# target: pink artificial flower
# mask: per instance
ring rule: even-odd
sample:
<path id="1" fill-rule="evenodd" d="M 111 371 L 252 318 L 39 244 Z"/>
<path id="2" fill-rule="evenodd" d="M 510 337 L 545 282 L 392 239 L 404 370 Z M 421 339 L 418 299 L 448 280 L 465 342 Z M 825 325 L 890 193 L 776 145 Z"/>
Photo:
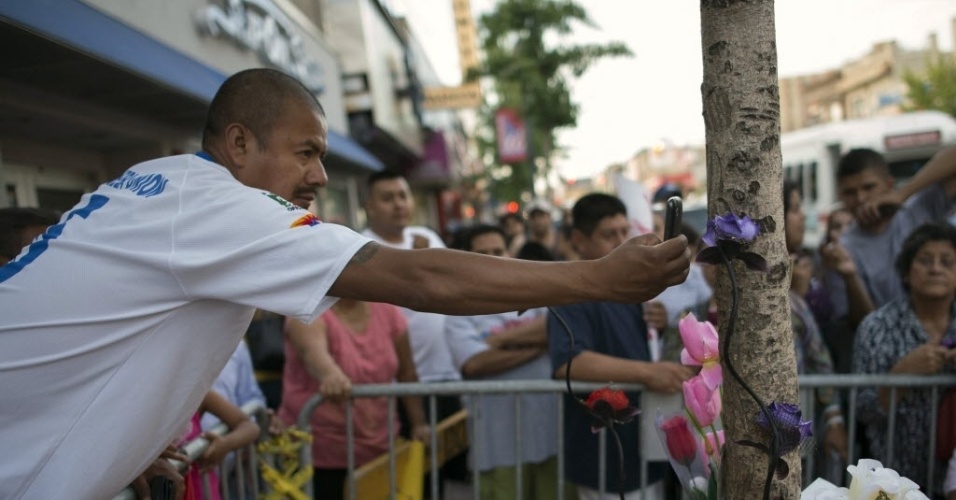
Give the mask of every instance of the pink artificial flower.
<path id="1" fill-rule="evenodd" d="M 716 419 L 720 414 L 722 406 L 719 390 L 709 388 L 702 373 L 684 382 L 683 383 L 683 392 L 686 408 L 693 415 L 697 422 L 702 427 L 707 427 L 713 424 Z"/>
<path id="2" fill-rule="evenodd" d="M 700 461 L 704 466 L 705 472 L 709 478 L 710 473 L 710 462 L 712 458 L 715 462 L 715 466 L 719 467 L 720 461 L 720 452 L 725 442 L 725 437 L 724 430 L 719 430 L 715 439 L 714 432 L 707 432 L 705 437 L 701 441 L 701 445 L 699 448 L 698 457 Z"/>
<path id="3" fill-rule="evenodd" d="M 722 369 L 720 363 L 718 334 L 713 325 L 708 321 L 699 322 L 692 313 L 679 320 L 679 330 L 684 347 L 681 353 L 681 362 L 686 365 L 703 366 L 700 374 L 709 389 L 714 390 L 722 383 Z"/>

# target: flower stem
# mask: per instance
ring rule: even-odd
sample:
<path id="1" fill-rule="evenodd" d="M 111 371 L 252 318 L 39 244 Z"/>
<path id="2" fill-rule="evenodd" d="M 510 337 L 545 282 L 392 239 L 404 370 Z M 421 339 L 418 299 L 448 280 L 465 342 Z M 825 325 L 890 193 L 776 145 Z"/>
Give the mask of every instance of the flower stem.
<path id="1" fill-rule="evenodd" d="M 624 460 L 622 443 L 618 434 L 612 422 L 608 422 L 607 428 L 612 432 L 617 447 L 618 457 L 618 493 L 621 500 L 625 500 L 625 497 L 623 489 L 624 487 L 623 483 L 624 479 Z"/>
<path id="2" fill-rule="evenodd" d="M 706 439 L 706 433 L 694 414 L 689 409 L 685 407 L 685 412 L 693 424 L 695 429 L 702 438 Z"/>
<path id="3" fill-rule="evenodd" d="M 589 414 L 605 424 L 611 431 L 617 446 L 618 456 L 618 492 L 621 500 L 625 500 L 623 489 L 625 477 L 623 450 L 622 444 L 619 436 L 613 426 L 613 422 L 601 416 L 597 415 L 580 399 L 576 397 L 572 389 L 570 376 L 574 350 L 574 336 L 564 318 L 548 305 L 547 309 L 558 321 L 567 335 L 569 340 L 569 351 L 565 375 L 566 388 L 569 396 L 574 401 Z"/>
<path id="4" fill-rule="evenodd" d="M 702 492 L 695 487 L 695 483 L 693 473 L 689 464 L 685 464 L 684 466 L 687 470 L 688 476 L 690 479 L 690 484 L 684 485 L 682 483 L 682 490 L 688 493 L 688 496 L 692 497 L 692 500 L 706 500 L 706 494 Z M 684 481 L 679 479 L 680 483 Z"/>
<path id="5" fill-rule="evenodd" d="M 767 407 L 756 393 L 741 377 L 733 365 L 731 357 L 731 341 L 734 331 L 738 312 L 739 292 L 736 280 L 735 271 L 732 263 L 721 246 L 717 245 L 721 256 L 729 275 L 731 283 L 732 298 L 731 311 L 726 334 L 722 338 L 725 363 L 731 375 L 751 397 L 755 401 L 768 422 L 771 430 L 772 437 L 770 447 L 768 471 L 764 487 L 763 500 L 769 500 L 773 478 L 775 474 L 776 464 L 778 457 L 779 432 L 775 420 Z"/>

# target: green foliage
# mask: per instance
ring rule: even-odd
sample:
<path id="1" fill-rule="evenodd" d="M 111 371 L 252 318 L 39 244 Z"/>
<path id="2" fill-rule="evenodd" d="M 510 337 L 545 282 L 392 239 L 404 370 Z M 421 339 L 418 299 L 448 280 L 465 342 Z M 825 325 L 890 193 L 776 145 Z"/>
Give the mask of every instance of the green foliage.
<path id="1" fill-rule="evenodd" d="M 956 117 L 956 59 L 947 54 L 940 54 L 935 61 L 928 61 L 925 74 L 919 75 L 910 72 L 906 72 L 903 77 L 908 88 L 907 95 L 909 102 L 906 110 L 939 110 Z"/>
<path id="2" fill-rule="evenodd" d="M 570 45 L 545 43 L 572 34 L 575 24 L 595 27 L 584 8 L 570 0 L 500 0 L 494 11 L 479 18 L 481 44 L 485 57 L 483 66 L 469 73 L 468 79 L 488 78 L 493 81 L 494 106 L 489 102 L 487 92 L 485 104 L 479 113 L 486 128 L 479 136 L 479 146 L 485 167 L 490 176 L 491 193 L 499 201 L 520 200 L 523 193 L 533 192 L 533 182 L 537 168 L 533 159 L 522 165 L 511 165 L 512 174 L 503 178 L 495 153 L 494 126 L 494 111 L 499 107 L 513 107 L 519 110 L 531 132 L 530 150 L 533 156 L 542 158 L 545 171 L 550 168 L 549 160 L 552 152 L 560 147 L 555 142 L 556 129 L 576 126 L 578 106 L 571 98 L 569 80 L 582 76 L 592 64 L 605 57 L 629 56 L 632 52 L 622 43 Z"/>

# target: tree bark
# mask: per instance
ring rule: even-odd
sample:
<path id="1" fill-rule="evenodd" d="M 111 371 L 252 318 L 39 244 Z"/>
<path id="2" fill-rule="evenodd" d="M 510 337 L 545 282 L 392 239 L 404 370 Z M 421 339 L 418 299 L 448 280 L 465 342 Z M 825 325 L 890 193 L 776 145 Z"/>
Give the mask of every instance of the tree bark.
<path id="1" fill-rule="evenodd" d="M 706 133 L 708 200 L 710 216 L 727 214 L 748 215 L 760 224 L 762 232 L 750 249 L 766 259 L 770 272 L 764 273 L 745 269 L 739 261 L 734 264 L 739 292 L 738 314 L 729 352 L 724 352 L 723 422 L 727 440 L 719 476 L 722 499 L 752 499 L 762 497 L 769 464 L 768 456 L 757 449 L 735 443 L 743 439 L 769 444 L 769 436 L 754 422 L 760 407 L 730 375 L 725 362 L 728 356 L 741 377 L 767 405 L 772 401 L 798 403 L 797 371 L 790 322 L 789 286 L 790 282 L 790 262 L 783 235 L 782 170 L 779 143 L 780 126 L 773 0 L 701 0 L 703 71 L 702 95 Z M 770 499 L 795 499 L 800 497 L 800 454 L 793 452 L 784 457 L 790 472 L 784 480 L 774 479 Z M 718 273 L 717 293 L 721 335 L 726 335 L 732 298 L 728 271 L 721 267 Z"/>

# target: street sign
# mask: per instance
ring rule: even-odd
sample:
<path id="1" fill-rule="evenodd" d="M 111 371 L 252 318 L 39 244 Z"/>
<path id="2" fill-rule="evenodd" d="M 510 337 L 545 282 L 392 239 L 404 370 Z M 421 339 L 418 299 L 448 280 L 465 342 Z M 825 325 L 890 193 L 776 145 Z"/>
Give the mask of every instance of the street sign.
<path id="1" fill-rule="evenodd" d="M 475 108 L 479 107 L 482 101 L 481 89 L 477 83 L 473 83 L 455 87 L 432 87 L 424 89 L 424 109 L 428 110 L 451 109 Z"/>

